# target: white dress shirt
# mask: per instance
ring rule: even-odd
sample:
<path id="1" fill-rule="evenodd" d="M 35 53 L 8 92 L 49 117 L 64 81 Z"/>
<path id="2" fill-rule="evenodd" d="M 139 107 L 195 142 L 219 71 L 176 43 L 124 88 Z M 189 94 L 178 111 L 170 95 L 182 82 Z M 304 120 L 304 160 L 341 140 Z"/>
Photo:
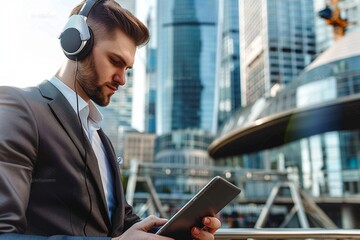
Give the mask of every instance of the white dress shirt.
<path id="1" fill-rule="evenodd" d="M 115 203 L 113 187 L 113 175 L 111 169 L 104 146 L 98 134 L 97 130 L 100 129 L 103 116 L 92 101 L 89 101 L 89 104 L 84 101 L 79 95 L 78 97 L 79 113 L 82 125 L 92 146 L 94 152 L 97 158 L 103 187 L 108 209 L 109 218 L 111 219 L 113 211 L 114 211 Z M 70 88 L 55 76 L 50 79 L 51 83 L 63 94 L 77 114 L 77 102 L 76 95 L 75 91 Z"/>

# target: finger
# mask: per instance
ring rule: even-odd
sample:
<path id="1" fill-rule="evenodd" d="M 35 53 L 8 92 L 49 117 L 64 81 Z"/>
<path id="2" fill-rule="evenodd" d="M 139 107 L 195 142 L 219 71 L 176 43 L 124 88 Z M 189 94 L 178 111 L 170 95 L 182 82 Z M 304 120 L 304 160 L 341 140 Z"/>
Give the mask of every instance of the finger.
<path id="1" fill-rule="evenodd" d="M 203 223 L 206 228 L 205 228 L 208 232 L 212 233 L 217 232 L 215 231 L 221 227 L 221 223 L 219 219 L 215 217 L 206 217 L 204 218 L 203 219 Z"/>
<path id="2" fill-rule="evenodd" d="M 162 226 L 164 224 L 169 220 L 166 219 L 157 217 L 153 215 L 151 215 L 149 216 L 140 222 L 136 224 L 138 224 L 138 228 L 141 229 L 146 232 L 150 230 L 154 227 L 158 226 Z"/>
<path id="3" fill-rule="evenodd" d="M 204 230 L 197 227 L 193 227 L 191 233 L 192 233 L 192 237 L 195 239 L 201 239 L 212 240 L 214 239 L 214 235 L 213 234 L 209 232 Z"/>

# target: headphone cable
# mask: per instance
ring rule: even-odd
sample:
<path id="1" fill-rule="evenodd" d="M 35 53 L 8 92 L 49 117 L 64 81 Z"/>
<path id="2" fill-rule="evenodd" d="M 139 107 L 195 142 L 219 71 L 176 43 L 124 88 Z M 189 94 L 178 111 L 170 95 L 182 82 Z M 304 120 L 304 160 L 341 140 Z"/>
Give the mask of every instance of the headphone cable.
<path id="1" fill-rule="evenodd" d="M 82 121 L 80 116 L 79 105 L 79 97 L 77 91 L 77 80 L 78 66 L 78 62 L 77 58 L 75 59 L 76 63 L 76 67 L 74 81 L 74 88 L 76 96 L 76 102 L 77 116 L 80 124 L 82 136 L 83 143 L 84 149 L 84 164 L 85 162 L 84 173 L 85 185 L 87 193 L 89 198 L 89 202 L 90 206 L 88 215 L 86 218 L 83 228 L 83 232 L 85 236 L 87 236 L 86 231 L 86 229 L 87 225 L 92 213 L 92 201 L 91 196 L 88 185 L 87 178 L 88 165 L 87 162 L 88 158 L 87 157 L 87 149 L 85 145 L 85 140 L 86 142 Z"/>

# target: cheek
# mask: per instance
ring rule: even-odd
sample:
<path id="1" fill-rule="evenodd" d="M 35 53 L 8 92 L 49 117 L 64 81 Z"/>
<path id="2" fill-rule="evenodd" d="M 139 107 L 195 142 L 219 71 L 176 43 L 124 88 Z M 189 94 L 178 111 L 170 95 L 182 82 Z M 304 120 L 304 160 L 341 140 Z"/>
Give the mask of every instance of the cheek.
<path id="1" fill-rule="evenodd" d="M 96 61 L 95 64 L 95 69 L 98 79 L 99 82 L 102 83 L 110 80 L 107 79 L 111 78 L 111 71 L 110 73 L 111 68 L 112 67 L 107 64 Z"/>
<path id="2" fill-rule="evenodd" d="M 107 83 L 112 81 L 113 75 L 111 71 L 111 69 L 105 67 L 103 68 L 98 71 L 98 75 L 99 81 L 103 83 Z"/>

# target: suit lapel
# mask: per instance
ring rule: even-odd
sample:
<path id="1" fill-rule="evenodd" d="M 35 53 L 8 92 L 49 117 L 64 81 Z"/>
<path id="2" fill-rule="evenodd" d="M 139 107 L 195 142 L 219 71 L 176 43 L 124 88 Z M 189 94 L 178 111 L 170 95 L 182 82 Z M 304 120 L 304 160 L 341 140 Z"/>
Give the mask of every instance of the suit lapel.
<path id="1" fill-rule="evenodd" d="M 106 225 L 110 228 L 111 224 L 107 212 L 107 207 L 105 197 L 98 165 L 96 156 L 88 139 L 86 136 L 82 126 L 81 127 L 77 116 L 70 104 L 60 91 L 53 85 L 49 81 L 45 81 L 39 85 L 40 91 L 44 97 L 51 100 L 48 104 L 52 110 L 54 114 L 69 136 L 79 151 L 82 157 L 87 163 L 90 172 L 96 184 L 95 190 L 97 189 L 101 197 L 102 201 L 100 208 L 102 213 L 103 219 L 105 219 Z"/>
<path id="2" fill-rule="evenodd" d="M 85 154 L 85 150 L 81 138 L 80 139 L 82 129 L 77 118 L 76 114 L 70 104 L 57 88 L 47 81 L 45 81 L 39 85 L 40 91 L 44 97 L 50 100 L 48 104 L 56 117 L 80 152 L 84 159 Z"/>
<path id="3" fill-rule="evenodd" d="M 117 202 L 115 210 L 113 213 L 112 222 L 113 232 L 117 232 L 116 228 L 117 229 L 123 229 L 124 211 L 122 201 L 123 198 L 124 200 L 124 195 L 123 188 L 121 182 L 120 170 L 115 153 L 115 152 L 110 141 L 106 136 L 102 129 L 101 128 L 98 132 L 98 133 L 107 153 L 108 160 L 112 169 L 113 174 L 114 178 L 113 188 L 115 192 L 116 202 Z"/>

